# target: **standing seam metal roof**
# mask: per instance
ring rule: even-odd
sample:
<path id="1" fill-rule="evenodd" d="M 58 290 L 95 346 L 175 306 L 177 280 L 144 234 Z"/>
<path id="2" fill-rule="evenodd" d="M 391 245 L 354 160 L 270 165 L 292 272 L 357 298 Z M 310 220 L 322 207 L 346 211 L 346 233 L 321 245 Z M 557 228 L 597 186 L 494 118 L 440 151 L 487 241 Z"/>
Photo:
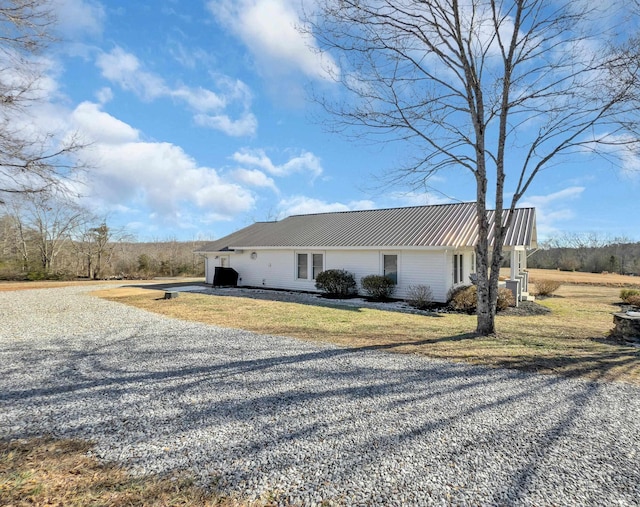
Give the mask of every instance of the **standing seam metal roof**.
<path id="1" fill-rule="evenodd" d="M 478 239 L 475 203 L 462 203 L 427 206 L 297 215 L 274 222 L 259 222 L 203 246 L 199 252 L 214 252 L 236 249 L 270 247 L 474 247 Z M 535 208 L 517 208 L 512 223 L 505 236 L 504 246 L 519 246 L 536 247 Z M 490 237 L 493 237 L 495 211 L 489 211 Z"/>

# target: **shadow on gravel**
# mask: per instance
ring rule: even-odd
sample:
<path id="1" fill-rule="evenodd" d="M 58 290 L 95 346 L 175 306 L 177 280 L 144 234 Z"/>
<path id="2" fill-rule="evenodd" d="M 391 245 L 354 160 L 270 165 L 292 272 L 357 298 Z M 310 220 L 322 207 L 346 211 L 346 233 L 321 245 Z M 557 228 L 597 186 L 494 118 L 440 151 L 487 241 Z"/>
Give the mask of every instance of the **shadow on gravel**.
<path id="1" fill-rule="evenodd" d="M 198 471 L 216 469 L 223 489 L 259 483 L 263 477 L 284 477 L 296 470 L 312 470 L 301 479 L 300 490 L 310 487 L 313 475 L 325 474 L 324 483 L 337 483 L 337 499 L 345 485 L 386 481 L 405 494 L 424 494 L 412 489 L 414 482 L 430 474 L 437 479 L 431 493 L 454 504 L 469 503 L 504 505 L 540 503 L 540 497 L 530 497 L 543 483 L 570 483 L 586 474 L 594 491 L 607 491 L 607 496 L 590 499 L 627 499 L 640 475 L 631 453 L 627 459 L 613 429 L 617 427 L 620 407 L 608 412 L 611 420 L 599 420 L 600 427 L 589 426 L 586 411 L 596 405 L 602 386 L 597 383 L 570 383 L 558 378 L 437 361 L 414 362 L 401 356 L 385 357 L 368 353 L 404 345 L 297 350 L 294 341 L 274 344 L 245 332 L 242 339 L 257 340 L 251 351 L 243 351 L 239 342 L 221 340 L 189 344 L 185 335 L 147 336 L 141 327 L 105 337 L 102 345 L 91 348 L 71 339 L 54 343 L 45 351 L 15 344 L 10 351 L 16 366 L 50 373 L 39 385 L 1 389 L 0 401 L 3 406 L 20 404 L 23 417 L 33 417 L 33 434 L 16 433 L 2 436 L 20 439 L 38 434 L 44 425 L 59 434 L 110 441 L 129 465 L 167 472 L 182 465 Z M 570 442 L 589 441 L 589 449 L 598 459 L 594 469 L 579 467 L 578 475 L 568 467 L 559 466 L 557 446 L 567 438 Z M 603 471 L 615 467 L 624 479 L 617 487 Z M 493 474 L 488 483 L 480 471 L 487 469 Z M 470 335 L 458 335 L 446 339 L 464 340 Z M 605 438 L 593 438 L 593 432 L 605 432 Z M 392 489 L 383 502 L 395 498 Z M 407 458 L 415 452 L 420 458 Z"/>

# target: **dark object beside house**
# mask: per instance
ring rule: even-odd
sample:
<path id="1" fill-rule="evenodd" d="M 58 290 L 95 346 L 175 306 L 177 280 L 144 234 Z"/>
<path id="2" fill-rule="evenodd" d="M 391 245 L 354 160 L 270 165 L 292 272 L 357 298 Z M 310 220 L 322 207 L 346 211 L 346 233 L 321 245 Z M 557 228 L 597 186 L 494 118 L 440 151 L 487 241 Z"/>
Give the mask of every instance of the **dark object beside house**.
<path id="1" fill-rule="evenodd" d="M 214 277 L 213 282 L 213 287 L 220 286 L 237 286 L 238 278 L 238 273 L 235 269 L 227 267 L 215 267 Z"/>

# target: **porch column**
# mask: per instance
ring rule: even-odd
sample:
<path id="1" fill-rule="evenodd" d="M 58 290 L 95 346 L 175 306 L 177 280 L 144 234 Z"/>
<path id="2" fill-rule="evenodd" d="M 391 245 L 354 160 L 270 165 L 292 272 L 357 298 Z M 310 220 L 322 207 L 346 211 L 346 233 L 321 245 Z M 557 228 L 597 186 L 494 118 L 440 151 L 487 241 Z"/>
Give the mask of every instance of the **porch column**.
<path id="1" fill-rule="evenodd" d="M 515 248 L 511 250 L 510 265 L 510 280 L 516 280 L 519 273 L 519 252 Z"/>

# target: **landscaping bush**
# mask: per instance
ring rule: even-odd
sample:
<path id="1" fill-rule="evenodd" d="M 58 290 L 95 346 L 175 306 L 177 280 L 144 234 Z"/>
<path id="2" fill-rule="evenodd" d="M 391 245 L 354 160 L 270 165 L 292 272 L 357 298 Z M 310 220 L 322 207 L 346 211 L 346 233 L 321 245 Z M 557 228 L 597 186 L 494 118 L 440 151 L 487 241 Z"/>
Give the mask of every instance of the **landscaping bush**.
<path id="1" fill-rule="evenodd" d="M 637 296 L 640 296 L 640 290 L 636 289 L 622 289 L 620 292 L 620 298 L 625 302 L 630 304 L 634 304 L 629 301 L 629 298 Z"/>
<path id="2" fill-rule="evenodd" d="M 433 299 L 433 295 L 432 291 L 428 285 L 413 285 L 408 287 L 407 292 L 407 301 L 409 305 L 417 309 L 423 310 L 427 309 L 432 305 Z"/>
<path id="3" fill-rule="evenodd" d="M 561 282 L 554 280 L 537 280 L 539 281 L 532 282 L 535 286 L 536 291 L 536 295 L 541 296 L 549 296 L 557 290 L 561 286 Z"/>
<path id="4" fill-rule="evenodd" d="M 497 310 L 500 311 L 504 310 L 512 306 L 515 306 L 516 302 L 515 298 L 512 291 L 506 288 L 498 288 L 497 306 Z"/>
<path id="5" fill-rule="evenodd" d="M 477 287 L 473 285 L 461 285 L 451 288 L 448 294 L 448 300 L 452 309 L 469 313 L 475 312 L 477 305 Z"/>
<path id="6" fill-rule="evenodd" d="M 345 297 L 354 294 L 356 291 L 356 282 L 353 274 L 345 270 L 332 269 L 320 272 L 316 277 L 316 281 L 315 284 L 316 288 L 324 292 L 328 295 L 334 297 Z"/>
<path id="7" fill-rule="evenodd" d="M 631 305 L 640 308 L 640 295 L 632 295 L 627 298 L 626 302 Z"/>
<path id="8" fill-rule="evenodd" d="M 371 297 L 378 300 L 389 299 L 395 290 L 395 282 L 386 276 L 378 275 L 369 275 L 361 278 L 361 285 L 364 291 Z"/>
<path id="9" fill-rule="evenodd" d="M 473 285 L 463 285 L 451 289 L 449 293 L 449 304 L 451 308 L 457 311 L 466 312 L 471 314 L 475 312 L 477 308 L 477 287 Z M 496 307 L 498 311 L 502 311 L 515 304 L 515 298 L 511 290 L 504 288 L 499 288 Z"/>

